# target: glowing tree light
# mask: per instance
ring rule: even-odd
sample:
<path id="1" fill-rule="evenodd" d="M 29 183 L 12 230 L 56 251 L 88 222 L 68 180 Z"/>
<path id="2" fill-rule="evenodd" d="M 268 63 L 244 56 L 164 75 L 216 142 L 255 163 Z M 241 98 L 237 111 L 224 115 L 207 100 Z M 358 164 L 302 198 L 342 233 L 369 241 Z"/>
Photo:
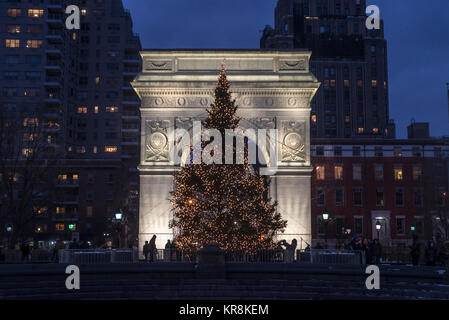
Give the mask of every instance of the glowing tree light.
<path id="1" fill-rule="evenodd" d="M 181 249 L 195 249 L 204 245 L 214 243 L 226 250 L 243 250 L 247 252 L 263 249 L 271 249 L 275 247 L 274 237 L 286 227 L 286 223 L 276 211 L 277 204 L 267 197 L 269 184 L 248 162 L 246 148 L 244 156 L 244 164 L 208 164 L 203 163 L 187 165 L 174 175 L 176 189 L 171 194 L 174 217 L 169 226 L 177 230 L 176 243 Z M 203 124 L 204 129 L 216 129 L 221 132 L 223 137 L 226 129 L 234 129 L 238 127 L 240 119 L 236 115 L 237 107 L 231 97 L 230 85 L 227 79 L 224 65 L 219 76 L 218 84 L 215 90 L 215 101 L 208 113 L 208 117 Z M 203 148 L 210 142 L 202 143 Z M 236 149 L 234 145 L 233 149 L 235 156 Z M 225 154 L 223 149 L 223 163 Z"/>

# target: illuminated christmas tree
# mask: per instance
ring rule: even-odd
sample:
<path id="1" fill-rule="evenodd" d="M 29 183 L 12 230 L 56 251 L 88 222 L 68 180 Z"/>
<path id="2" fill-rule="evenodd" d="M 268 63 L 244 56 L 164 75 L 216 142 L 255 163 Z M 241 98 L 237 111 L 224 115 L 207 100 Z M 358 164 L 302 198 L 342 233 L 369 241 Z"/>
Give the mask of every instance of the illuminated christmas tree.
<path id="1" fill-rule="evenodd" d="M 276 211 L 277 203 L 273 203 L 268 196 L 269 183 L 259 174 L 258 169 L 247 163 L 247 146 L 244 153 L 244 164 L 208 164 L 203 163 L 186 165 L 175 176 L 175 190 L 172 194 L 172 201 L 174 217 L 169 226 L 175 229 L 178 234 L 175 239 L 177 245 L 182 249 L 192 249 L 199 248 L 206 244 L 217 244 L 224 250 L 242 250 L 249 252 L 261 249 L 274 249 L 274 237 L 286 227 L 286 223 Z M 237 108 L 234 101 L 231 97 L 230 86 L 223 65 L 219 78 L 217 87 L 215 91 L 215 102 L 208 111 L 208 117 L 203 124 L 204 129 L 217 129 L 222 133 L 223 141 L 225 129 L 238 129 L 239 119 L 236 115 Z M 202 149 L 206 146 L 208 142 L 203 142 Z M 225 151 L 223 146 L 223 163 Z M 236 152 L 235 145 L 232 151 Z M 234 159 L 239 155 L 234 154 Z"/>

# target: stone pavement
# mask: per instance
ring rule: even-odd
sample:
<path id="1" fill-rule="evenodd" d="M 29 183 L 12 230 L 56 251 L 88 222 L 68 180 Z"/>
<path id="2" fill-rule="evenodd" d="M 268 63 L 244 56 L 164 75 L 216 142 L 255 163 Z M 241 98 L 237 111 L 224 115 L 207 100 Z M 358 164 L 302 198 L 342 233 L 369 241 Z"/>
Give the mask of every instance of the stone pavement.
<path id="1" fill-rule="evenodd" d="M 229 263 L 225 265 L 225 273 L 216 277 L 204 276 L 193 263 L 138 263 L 129 264 L 80 265 L 81 279 L 81 290 L 67 290 L 65 286 L 65 265 L 54 264 L 0 265 L 0 299 L 135 299 L 151 299 L 162 300 L 181 299 L 194 300 L 289 299 L 449 299 L 449 278 L 446 270 L 435 267 L 381 266 L 381 290 L 366 290 L 365 285 L 366 275 L 364 266 L 336 265 L 286 264 L 282 263 L 266 264 L 248 264 Z"/>

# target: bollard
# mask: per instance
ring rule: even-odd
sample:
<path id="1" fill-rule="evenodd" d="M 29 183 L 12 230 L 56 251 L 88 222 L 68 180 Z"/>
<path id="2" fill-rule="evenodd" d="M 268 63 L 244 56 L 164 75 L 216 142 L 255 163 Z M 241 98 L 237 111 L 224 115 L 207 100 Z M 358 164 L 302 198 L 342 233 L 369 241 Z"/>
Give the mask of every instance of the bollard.
<path id="1" fill-rule="evenodd" d="M 225 278 L 225 259 L 224 252 L 218 245 L 214 244 L 208 244 L 198 251 L 198 256 L 197 275 L 202 278 Z"/>

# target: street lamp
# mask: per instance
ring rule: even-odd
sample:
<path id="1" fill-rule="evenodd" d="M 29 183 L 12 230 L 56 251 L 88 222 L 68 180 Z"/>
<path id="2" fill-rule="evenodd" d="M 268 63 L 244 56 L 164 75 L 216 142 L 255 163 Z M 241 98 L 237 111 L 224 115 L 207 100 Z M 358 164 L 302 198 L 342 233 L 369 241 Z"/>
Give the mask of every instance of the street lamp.
<path id="1" fill-rule="evenodd" d="M 329 222 L 329 214 L 327 210 L 328 209 L 324 209 L 324 212 L 322 213 L 322 217 L 324 224 L 324 234 L 325 246 L 327 249 L 327 225 Z"/>
<path id="2" fill-rule="evenodd" d="M 125 225 L 125 237 L 127 238 L 127 221 L 126 217 L 121 210 L 114 214 L 114 218 L 112 218 L 112 220 L 115 225 L 116 230 L 118 238 L 118 245 L 119 249 L 121 247 L 122 229 L 123 226 L 121 225 Z M 126 238 L 125 241 L 125 246 L 127 246 L 127 240 Z"/>
<path id="3" fill-rule="evenodd" d="M 379 220 L 377 220 L 376 225 L 377 234 L 377 238 L 379 241 L 379 236 L 381 228 L 382 228 L 381 224 Z"/>

